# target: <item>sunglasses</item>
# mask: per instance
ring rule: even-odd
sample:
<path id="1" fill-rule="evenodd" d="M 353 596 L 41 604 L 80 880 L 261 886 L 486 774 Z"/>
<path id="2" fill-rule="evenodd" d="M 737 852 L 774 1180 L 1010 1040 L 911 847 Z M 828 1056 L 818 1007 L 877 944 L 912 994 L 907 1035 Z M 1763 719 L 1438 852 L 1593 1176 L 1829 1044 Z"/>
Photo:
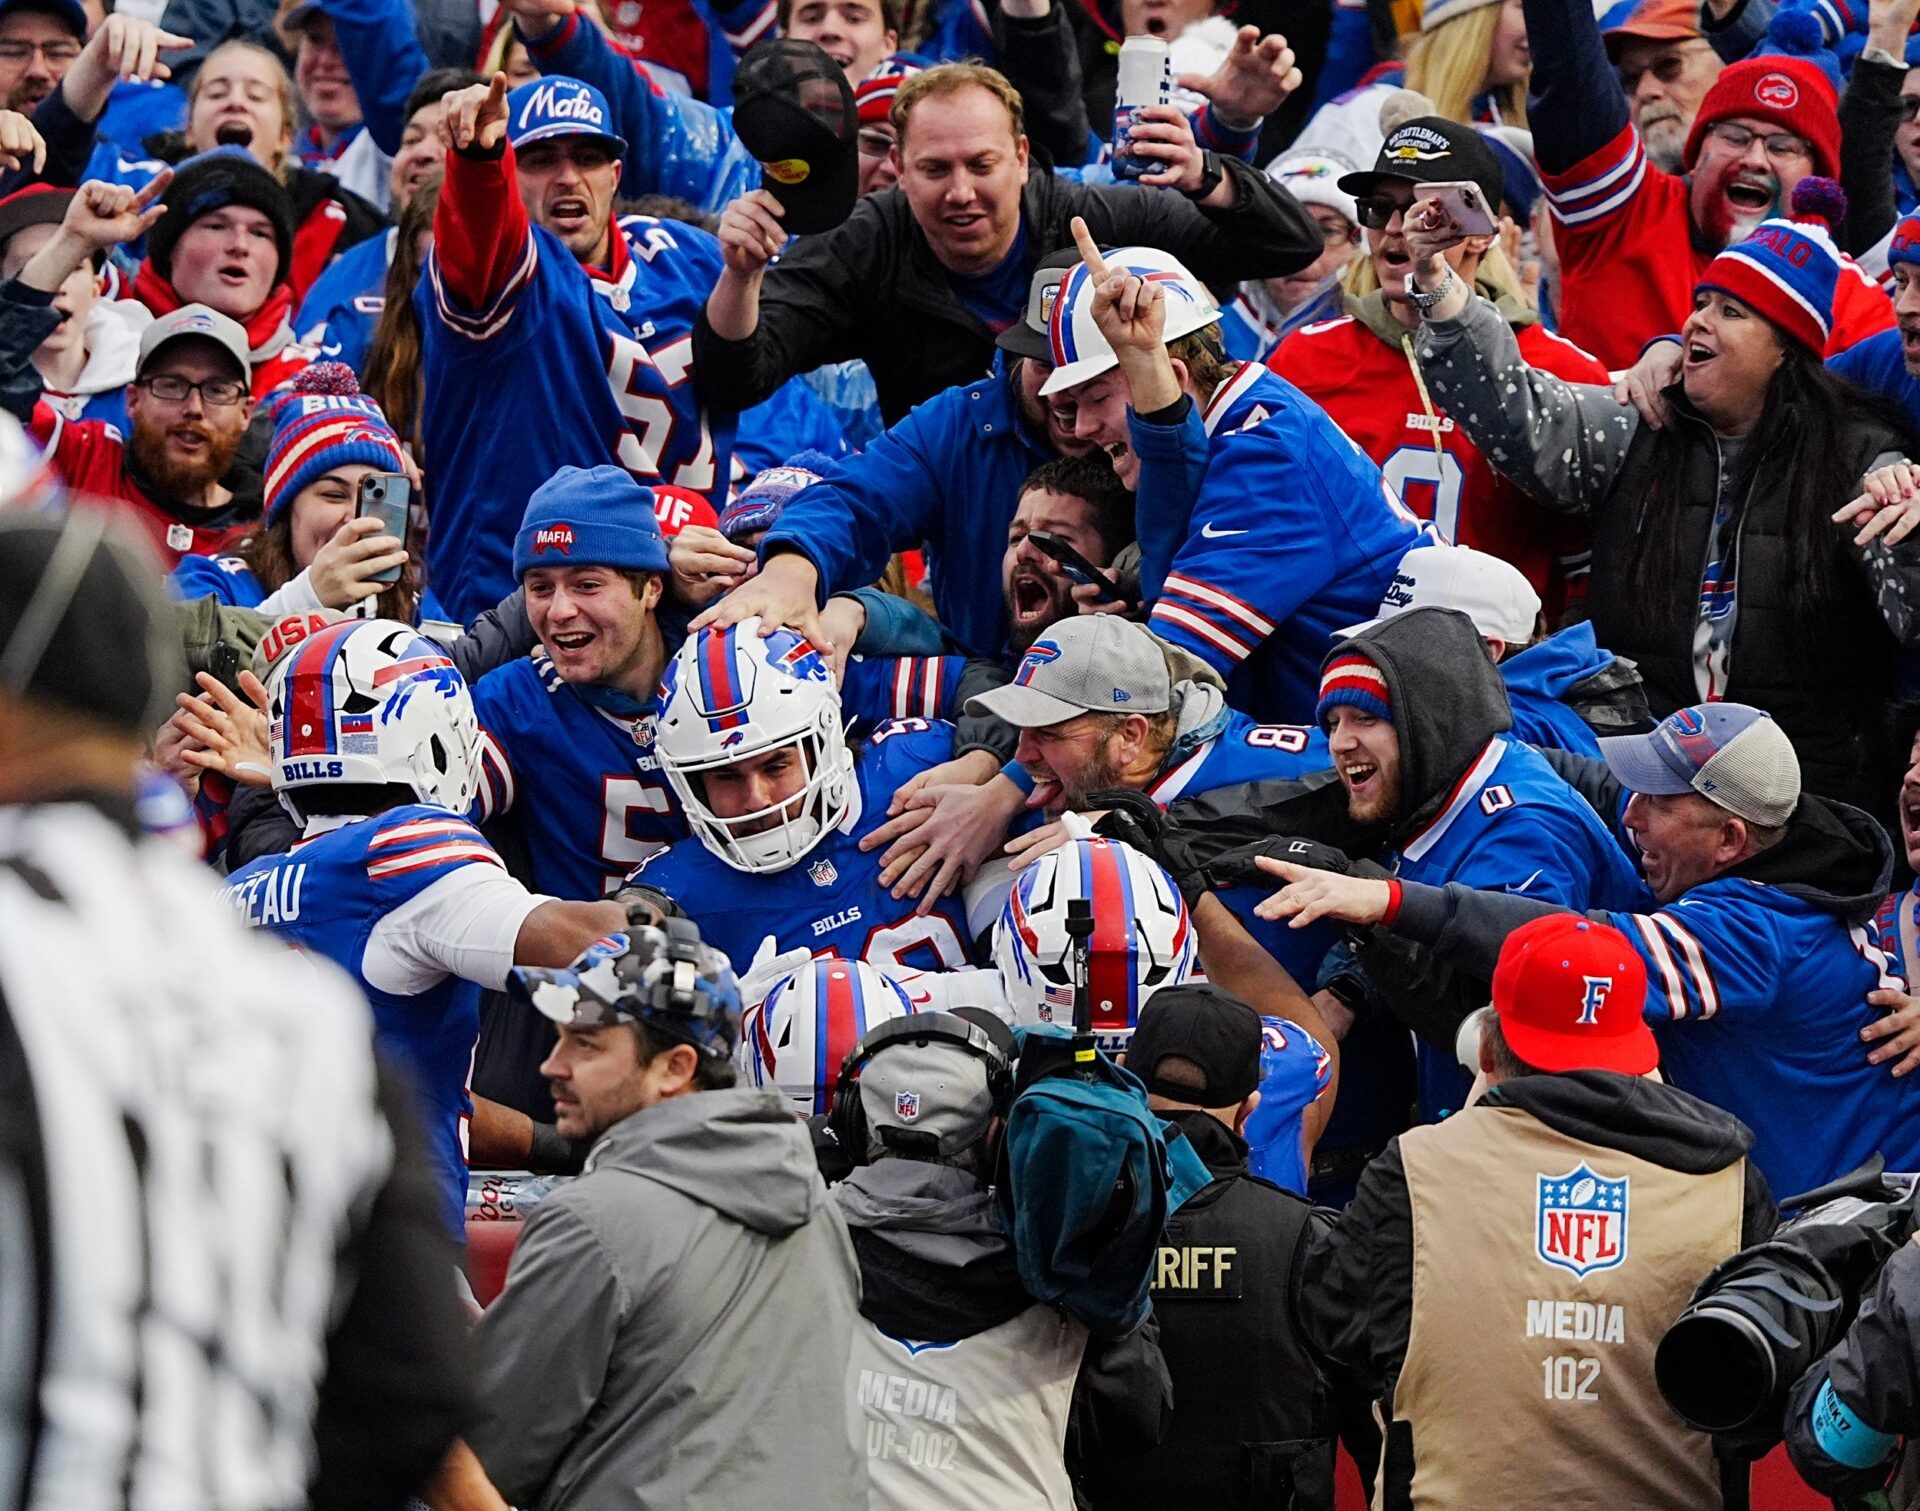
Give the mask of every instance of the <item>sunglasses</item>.
<path id="1" fill-rule="evenodd" d="M 1359 199 L 1356 203 L 1356 210 L 1361 226 L 1375 230 L 1384 230 L 1395 216 L 1407 212 L 1417 200 L 1413 197 L 1403 200 L 1380 197 Z"/>

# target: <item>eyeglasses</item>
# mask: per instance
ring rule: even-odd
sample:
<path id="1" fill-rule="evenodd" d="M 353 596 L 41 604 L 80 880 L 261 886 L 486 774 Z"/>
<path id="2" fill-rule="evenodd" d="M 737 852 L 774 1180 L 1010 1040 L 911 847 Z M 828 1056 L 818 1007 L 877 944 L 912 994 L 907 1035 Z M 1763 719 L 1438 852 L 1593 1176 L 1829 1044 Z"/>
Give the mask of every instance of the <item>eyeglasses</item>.
<path id="1" fill-rule="evenodd" d="M 0 63 L 19 64 L 29 63 L 37 51 L 50 64 L 60 66 L 72 65 L 82 51 L 80 42 L 69 39 L 37 44 L 26 40 L 10 39 L 0 42 Z"/>
<path id="2" fill-rule="evenodd" d="M 1720 122 L 1711 128 L 1707 135 L 1718 140 L 1736 153 L 1744 153 L 1756 139 L 1762 139 L 1767 157 L 1776 160 L 1789 160 L 1808 157 L 1810 152 L 1803 138 L 1783 132 L 1769 134 L 1764 137 L 1748 128 L 1729 122 Z"/>
<path id="3" fill-rule="evenodd" d="M 249 386 L 237 380 L 214 378 L 195 383 L 174 374 L 164 374 L 149 378 L 137 379 L 135 386 L 147 389 L 156 399 L 171 403 L 182 402 L 196 390 L 209 407 L 230 407 L 242 401 L 249 393 Z"/>
<path id="4" fill-rule="evenodd" d="M 1335 248 L 1350 246 L 1358 240 L 1358 232 L 1356 228 L 1345 223 L 1320 222 L 1324 247 Z"/>
<path id="5" fill-rule="evenodd" d="M 1395 215 L 1401 214 L 1410 209 L 1415 200 L 1410 197 L 1405 202 L 1395 199 L 1378 197 L 1360 199 L 1355 203 L 1360 224 L 1369 229 L 1384 230 Z M 1330 234 L 1327 239 L 1331 244 L 1334 240 Z"/>
<path id="6" fill-rule="evenodd" d="M 1628 96 L 1636 92 L 1644 76 L 1650 71 L 1658 83 L 1670 85 L 1678 81 L 1687 68 L 1689 54 L 1711 49 L 1711 44 L 1700 39 L 1676 47 L 1658 56 L 1647 65 L 1636 67 L 1623 67 L 1618 70 L 1621 84 Z"/>
<path id="7" fill-rule="evenodd" d="M 886 132 L 876 129 L 862 129 L 857 134 L 857 147 L 861 155 L 872 157 L 884 157 L 889 153 L 895 144 L 894 138 Z"/>
<path id="8" fill-rule="evenodd" d="M 1920 117 L 1920 95 L 1902 95 L 1900 99 L 1899 108 L 1902 121 L 1909 123 Z"/>

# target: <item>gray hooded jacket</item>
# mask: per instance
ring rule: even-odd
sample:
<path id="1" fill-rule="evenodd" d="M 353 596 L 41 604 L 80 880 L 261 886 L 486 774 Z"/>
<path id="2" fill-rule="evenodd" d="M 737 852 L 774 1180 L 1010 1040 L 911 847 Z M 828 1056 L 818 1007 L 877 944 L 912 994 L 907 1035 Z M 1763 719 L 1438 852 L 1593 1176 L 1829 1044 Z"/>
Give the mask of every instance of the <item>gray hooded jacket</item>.
<path id="1" fill-rule="evenodd" d="M 592 1150 L 585 1175 L 538 1205 L 514 1254 L 505 1290 L 477 1327 L 479 1413 L 468 1440 L 501 1494 L 518 1507 L 604 1511 L 744 1511 L 865 1505 L 866 1468 L 854 1453 L 843 1390 L 858 1315 L 859 1275 L 845 1223 L 817 1173 L 805 1129 L 773 1091 L 735 1089 L 686 1095 L 636 1113 L 608 1130 Z"/>

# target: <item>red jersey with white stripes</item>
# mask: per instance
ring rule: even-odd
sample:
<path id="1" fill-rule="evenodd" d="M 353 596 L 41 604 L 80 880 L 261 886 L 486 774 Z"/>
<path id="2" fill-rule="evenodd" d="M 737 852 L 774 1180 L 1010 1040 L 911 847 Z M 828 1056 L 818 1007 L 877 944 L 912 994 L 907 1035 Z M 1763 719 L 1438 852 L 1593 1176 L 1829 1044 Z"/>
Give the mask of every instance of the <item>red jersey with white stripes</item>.
<path id="1" fill-rule="evenodd" d="M 1377 465 L 1409 509 L 1432 524 L 1448 540 L 1502 558 L 1526 574 L 1555 620 L 1571 586 L 1584 578 L 1591 539 L 1583 526 L 1529 498 L 1492 468 L 1463 428 L 1430 402 L 1416 373 L 1417 359 L 1411 345 L 1391 347 L 1363 321 L 1346 316 L 1304 327 L 1287 337 L 1268 360 L 1268 366 L 1322 406 L 1334 421 Z M 1573 383 L 1603 383 L 1608 373 L 1593 356 L 1534 321 L 1516 328 L 1520 352 L 1527 363 Z"/>
<path id="2" fill-rule="evenodd" d="M 1610 141 L 1565 172 L 1543 174 L 1555 222 L 1555 238 L 1562 268 L 1560 330 L 1614 371 L 1632 365 L 1647 340 L 1677 332 L 1692 309 L 1692 290 L 1717 252 L 1699 247 L 1689 213 L 1687 180 L 1654 167 L 1636 128 L 1629 123 Z M 1832 355 L 1895 323 L 1891 303 L 1877 284 L 1850 258 L 1843 258 L 1835 296 L 1831 335 L 1825 355 Z"/>

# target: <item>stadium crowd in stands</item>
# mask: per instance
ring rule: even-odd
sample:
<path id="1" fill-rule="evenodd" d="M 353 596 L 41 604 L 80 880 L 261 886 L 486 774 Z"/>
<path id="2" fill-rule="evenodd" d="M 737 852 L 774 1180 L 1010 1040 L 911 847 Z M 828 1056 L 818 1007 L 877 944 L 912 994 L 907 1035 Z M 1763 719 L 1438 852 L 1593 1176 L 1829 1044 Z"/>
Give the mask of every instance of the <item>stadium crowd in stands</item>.
<path id="1" fill-rule="evenodd" d="M 1908 1182 L 1920 1154 L 1920 0 L 159 0 L 0 1 L 0 1508 L 947 1508 L 1764 1507 L 1785 1481 L 1920 1508 L 1920 1272 Z M 1766 1338 L 1826 1318 L 1738 1421 L 1703 1420 L 1668 1346 L 1755 1254 L 1800 1255 L 1832 1306 L 1774 1284 Z M 1893 1216 L 1885 1243 L 1805 1236 L 1847 1180 Z"/>

